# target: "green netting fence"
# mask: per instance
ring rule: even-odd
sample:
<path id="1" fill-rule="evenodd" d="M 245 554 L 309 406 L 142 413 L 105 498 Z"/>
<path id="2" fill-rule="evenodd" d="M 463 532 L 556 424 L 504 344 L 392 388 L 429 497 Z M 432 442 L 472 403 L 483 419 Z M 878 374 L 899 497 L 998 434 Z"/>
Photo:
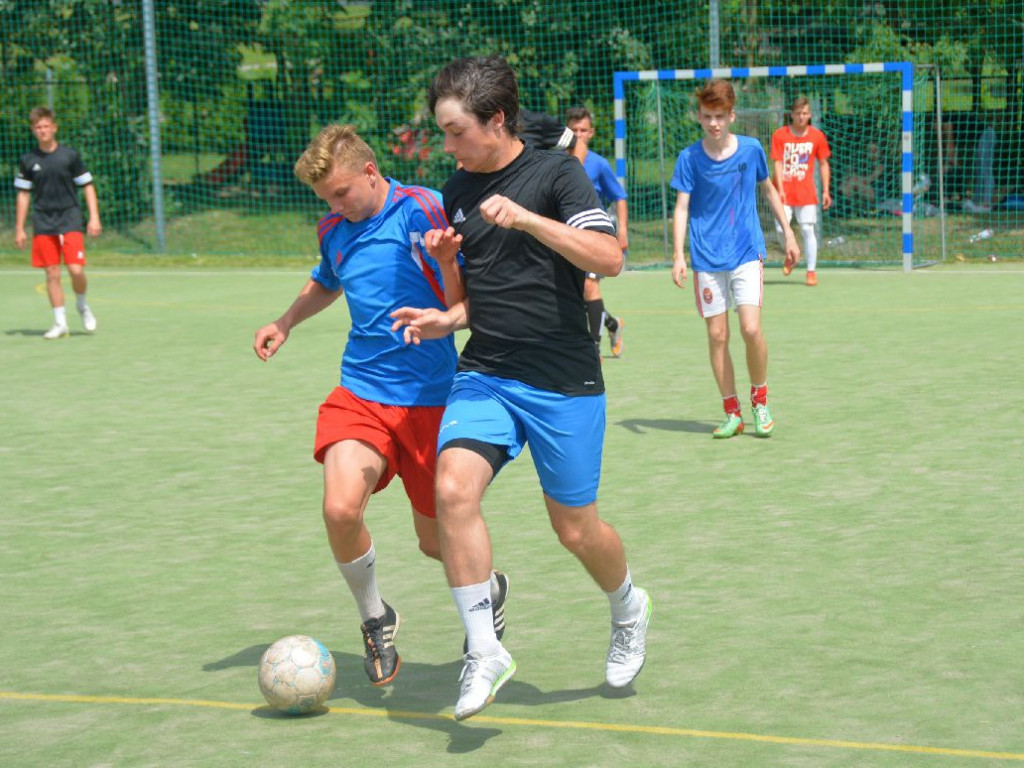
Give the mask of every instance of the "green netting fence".
<path id="1" fill-rule="evenodd" d="M 18 157 L 33 145 L 26 114 L 35 105 L 50 105 L 57 113 L 60 140 L 79 149 L 96 180 L 106 232 L 93 251 L 248 256 L 315 253 L 314 223 L 324 208 L 292 175 L 291 164 L 320 126 L 331 121 L 354 122 L 376 150 L 386 175 L 439 187 L 453 168 L 425 106 L 425 90 L 438 68 L 456 56 L 501 53 L 516 67 L 525 106 L 562 116 L 569 107 L 585 103 L 596 116 L 595 152 L 614 158 L 613 72 L 714 67 L 756 67 L 900 61 L 914 62 L 915 237 L 919 260 L 1019 258 L 1024 247 L 1024 0 L 918 0 L 793 2 L 789 0 L 493 0 L 487 3 L 446 0 L 0 0 L 0 75 L 5 93 L 0 118 L 0 183 L 11 191 L 8 205 L 0 207 L 0 252 L 13 252 L 14 176 Z M 900 183 L 900 124 L 886 119 L 895 106 L 888 85 L 792 78 L 793 82 L 740 82 L 740 128 L 763 138 L 782 119 L 781 104 L 798 89 L 812 97 L 816 122 L 832 141 L 835 209 L 823 216 L 821 263 L 899 262 L 899 221 L 889 208 Z M 636 89 L 630 96 L 631 135 L 666 136 L 664 171 L 653 154 L 630 156 L 631 265 L 665 260 L 663 185 L 679 150 L 697 136 L 690 103 L 692 87 Z M 873 144 L 886 169 L 873 206 L 843 194 L 842 180 L 861 169 Z M 151 3 L 154 65 L 147 83 L 145 4 Z M 154 137 L 160 141 L 157 162 L 151 160 Z"/>

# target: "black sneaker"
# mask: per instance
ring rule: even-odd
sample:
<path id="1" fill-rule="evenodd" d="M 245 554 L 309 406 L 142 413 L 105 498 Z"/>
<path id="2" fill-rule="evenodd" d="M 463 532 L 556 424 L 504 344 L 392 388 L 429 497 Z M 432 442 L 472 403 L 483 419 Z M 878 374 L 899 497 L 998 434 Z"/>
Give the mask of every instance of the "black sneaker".
<path id="1" fill-rule="evenodd" d="M 509 591 L 509 580 L 506 574 L 500 571 L 493 571 L 499 587 L 499 595 L 492 605 L 492 611 L 494 631 L 499 642 L 502 640 L 505 629 L 505 620 L 504 613 L 505 605 Z M 463 654 L 468 653 L 468 638 L 464 638 Z"/>
<path id="2" fill-rule="evenodd" d="M 394 640 L 400 626 L 400 617 L 392 607 L 384 602 L 385 612 L 383 617 L 368 620 L 361 625 L 365 650 L 364 667 L 371 682 L 378 687 L 389 683 L 396 677 L 401 665 L 401 660 L 394 646 Z"/>

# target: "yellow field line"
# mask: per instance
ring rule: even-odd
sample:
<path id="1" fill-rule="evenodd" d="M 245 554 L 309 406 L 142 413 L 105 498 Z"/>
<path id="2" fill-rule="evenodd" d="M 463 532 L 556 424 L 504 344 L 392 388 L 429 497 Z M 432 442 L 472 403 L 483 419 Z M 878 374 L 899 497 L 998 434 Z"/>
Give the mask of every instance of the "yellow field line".
<path id="1" fill-rule="evenodd" d="M 755 742 L 787 745 L 897 752 L 986 759 L 996 759 L 1024 762 L 1024 753 L 1017 753 L 852 741 L 779 736 L 738 732 L 723 732 L 681 728 L 572 721 L 560 721 L 477 715 L 472 722 L 498 725 L 583 730 Z M 254 710 L 258 705 L 206 700 L 49 694 L 34 694 L 0 691 L 0 700 L 43 701 L 68 703 L 189 706 L 237 710 Z M 453 715 L 410 711 L 340 707 L 328 707 L 328 712 L 356 716 L 408 720 L 453 720 Z"/>

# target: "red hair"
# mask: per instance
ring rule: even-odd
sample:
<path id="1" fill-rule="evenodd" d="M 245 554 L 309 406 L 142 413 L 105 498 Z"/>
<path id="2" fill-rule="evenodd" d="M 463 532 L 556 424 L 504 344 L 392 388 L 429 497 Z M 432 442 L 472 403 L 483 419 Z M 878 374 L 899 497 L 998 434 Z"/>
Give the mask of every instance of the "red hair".
<path id="1" fill-rule="evenodd" d="M 721 79 L 712 79 L 696 92 L 696 96 L 699 106 L 712 110 L 716 109 L 732 111 L 736 101 L 735 90 L 729 81 Z"/>

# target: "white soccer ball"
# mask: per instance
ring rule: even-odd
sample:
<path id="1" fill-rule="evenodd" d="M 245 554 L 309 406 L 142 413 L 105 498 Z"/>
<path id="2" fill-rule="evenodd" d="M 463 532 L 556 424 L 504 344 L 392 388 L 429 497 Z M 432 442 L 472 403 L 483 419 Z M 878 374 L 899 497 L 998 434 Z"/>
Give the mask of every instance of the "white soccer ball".
<path id="1" fill-rule="evenodd" d="M 322 705 L 333 691 L 336 677 L 336 668 L 334 660 L 328 649 L 316 639 L 302 635 L 291 635 L 277 641 L 267 648 L 260 660 L 258 679 L 260 689 L 267 702 L 274 708 L 289 714 L 301 714 L 306 713 Z"/>

